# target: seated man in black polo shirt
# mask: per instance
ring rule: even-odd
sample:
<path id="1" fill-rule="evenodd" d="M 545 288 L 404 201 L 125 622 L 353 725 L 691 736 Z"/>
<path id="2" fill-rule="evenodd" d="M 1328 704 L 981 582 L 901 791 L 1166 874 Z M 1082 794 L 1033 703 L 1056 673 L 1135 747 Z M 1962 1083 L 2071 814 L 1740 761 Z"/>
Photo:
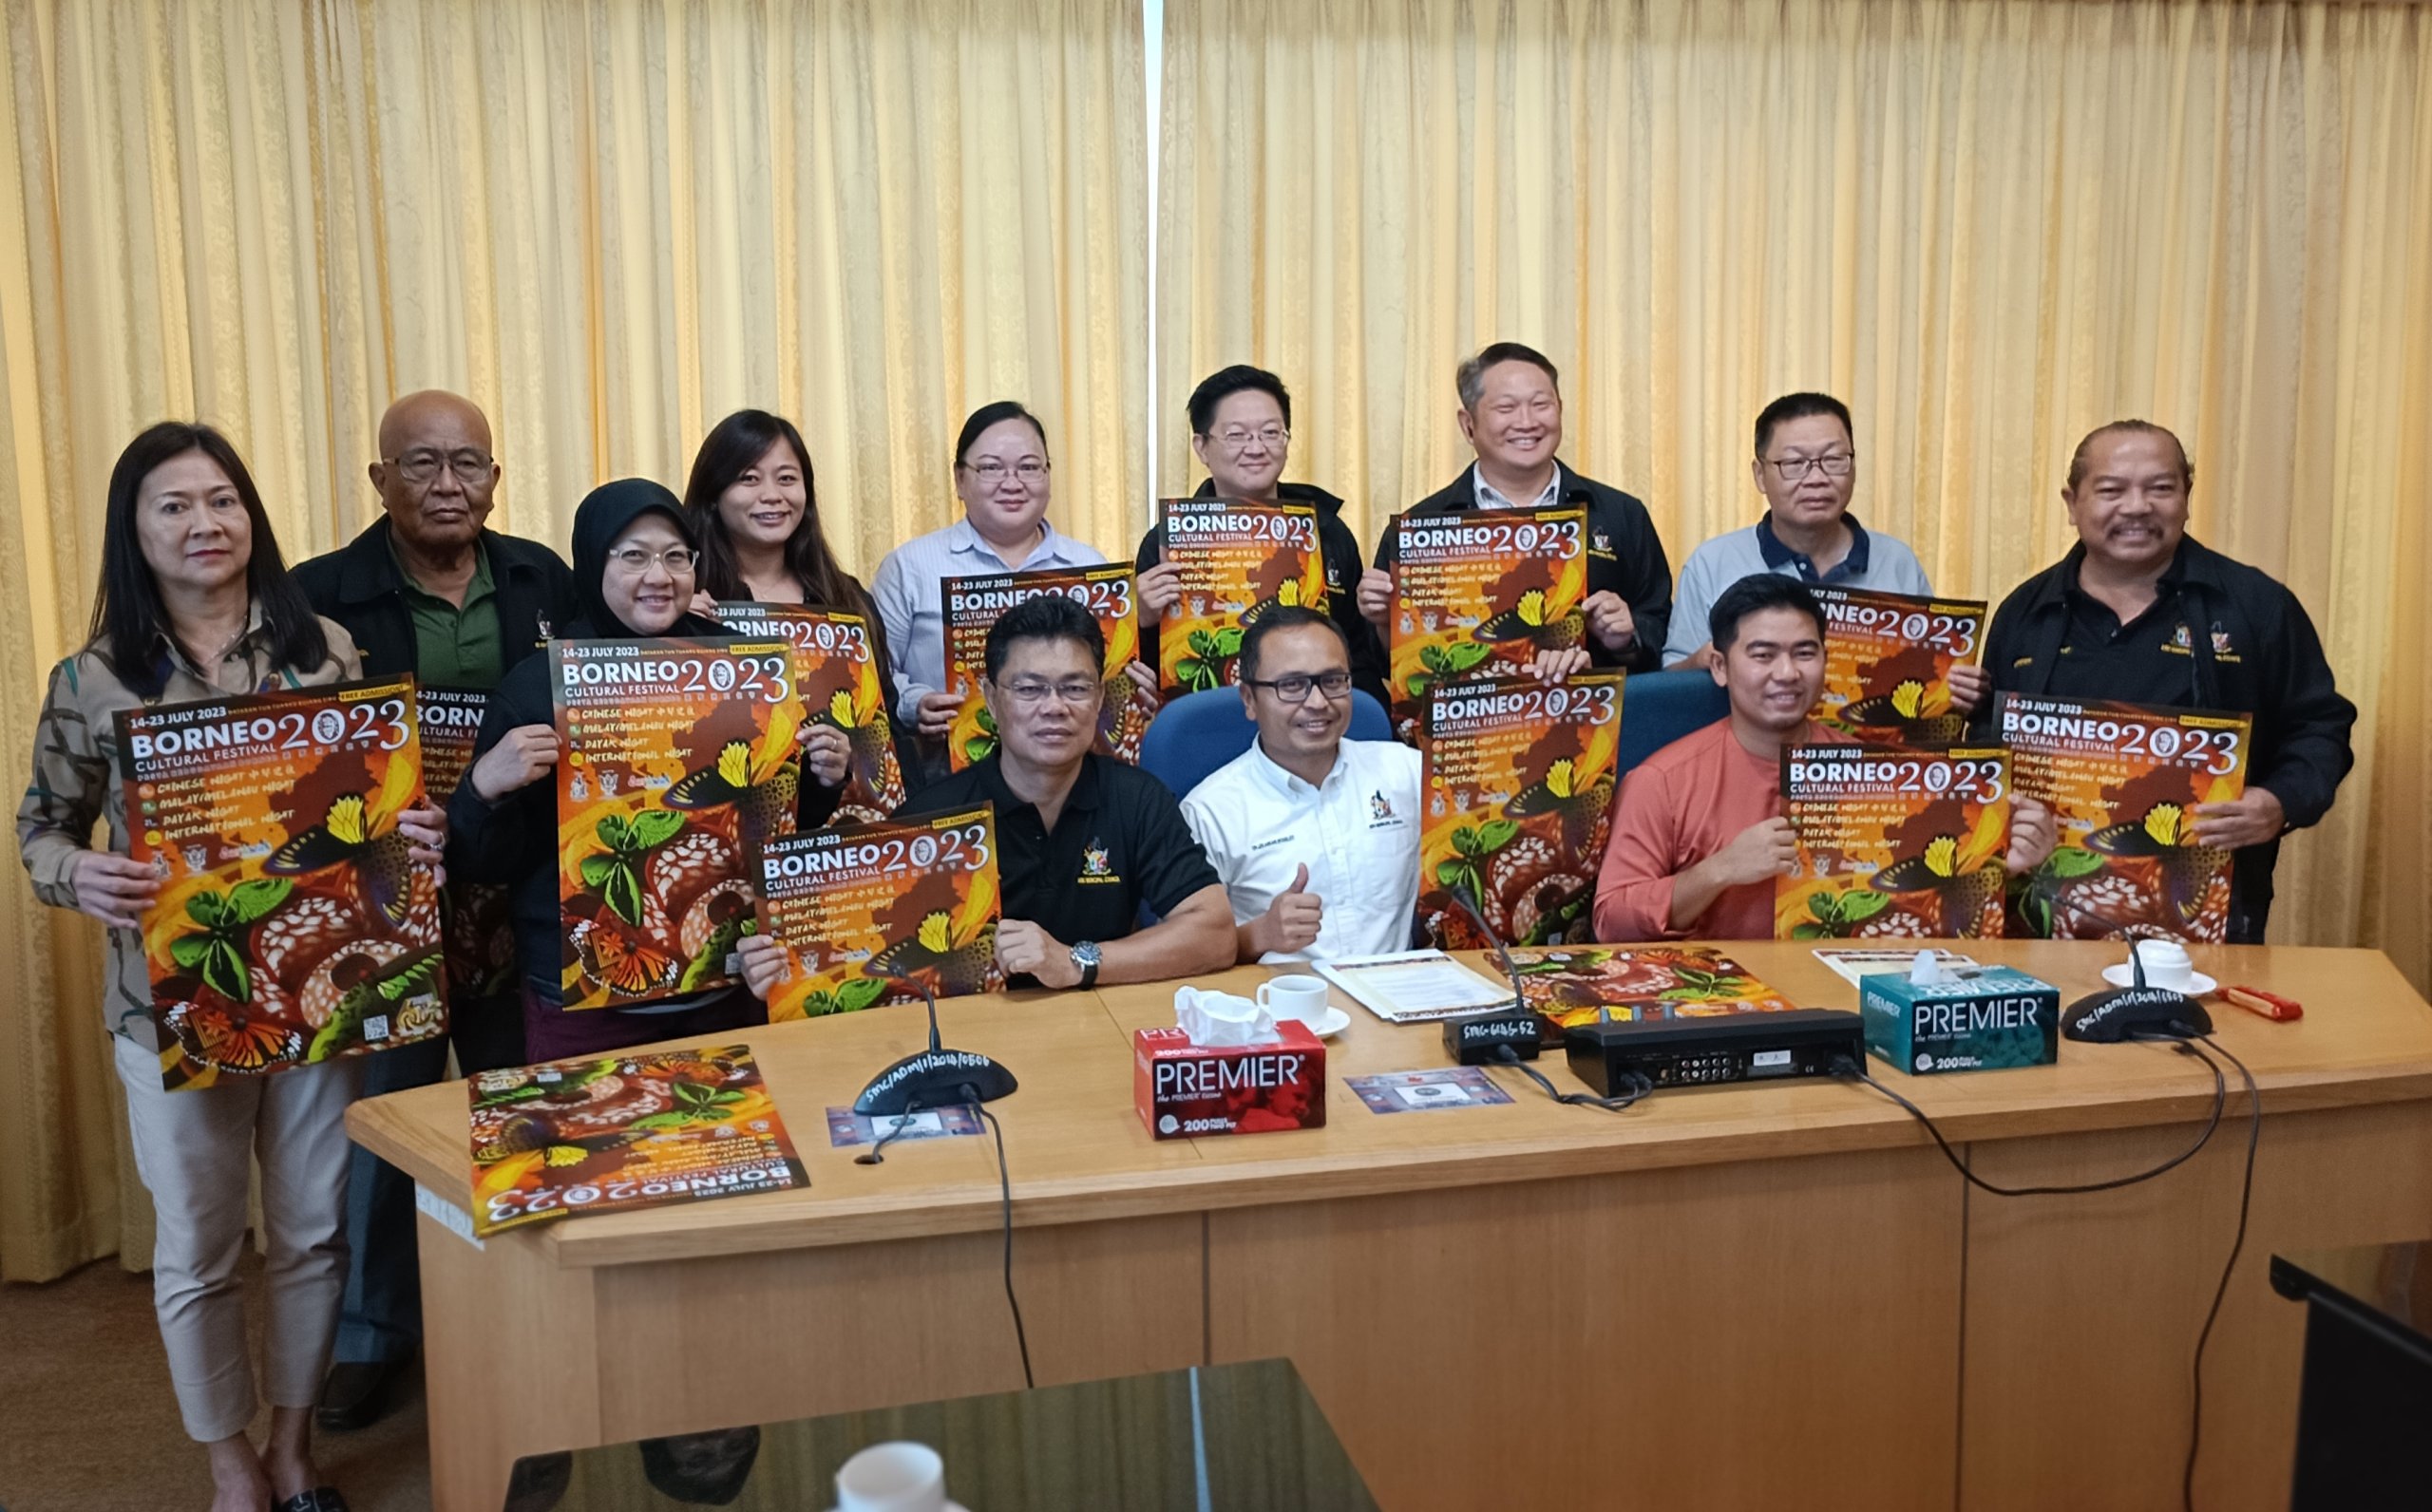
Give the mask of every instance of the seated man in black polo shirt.
<path id="1" fill-rule="evenodd" d="M 2315 628 L 2293 593 L 2266 574 L 2215 553 L 2186 535 L 2193 471 L 2179 439 L 2158 425 L 2134 419 L 2100 426 L 2079 444 L 2062 494 L 2080 539 L 2061 562 L 2014 590 L 1993 616 L 1983 657 L 1994 690 L 2248 713 L 2253 723 L 2247 781 L 2239 801 L 2197 805 L 2193 832 L 2199 843 L 2233 849 L 2228 941 L 2260 943 L 2272 894 L 2271 876 L 2282 833 L 2319 822 L 2353 762 L 2349 739 L 2357 709 L 2338 691 Z M 1980 734 L 1998 740 L 1998 699 L 1979 709 Z"/>
<path id="2" fill-rule="evenodd" d="M 1185 822 L 1175 797 L 1155 778 L 1126 763 L 1092 752 L 1103 689 L 1104 636 L 1092 615 L 1068 597 L 1050 594 L 1024 601 L 999 618 L 986 639 L 984 694 L 1001 741 L 998 753 L 927 786 L 902 812 L 932 813 L 994 803 L 1003 904 L 996 953 L 1012 987 L 1064 989 L 1183 977 L 1233 965 L 1236 933 L 1225 888 Z M 784 965 L 781 953 L 758 949 L 746 939 L 746 976 L 754 992 L 765 997 Z M 1137 924 L 1143 903 L 1161 919 L 1144 928 Z"/>

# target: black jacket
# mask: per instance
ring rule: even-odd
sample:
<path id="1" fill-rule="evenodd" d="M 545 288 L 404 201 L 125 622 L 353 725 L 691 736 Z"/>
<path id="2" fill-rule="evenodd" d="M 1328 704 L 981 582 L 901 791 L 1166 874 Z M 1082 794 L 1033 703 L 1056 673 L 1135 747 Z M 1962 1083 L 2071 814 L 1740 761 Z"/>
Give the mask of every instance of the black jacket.
<path id="1" fill-rule="evenodd" d="M 1353 683 L 1390 709 L 1386 682 L 1388 665 L 1384 647 L 1376 628 L 1358 612 L 1357 591 L 1363 557 L 1355 535 L 1341 518 L 1342 499 L 1311 484 L 1282 482 L 1277 493 L 1282 502 L 1314 505 L 1326 576 L 1330 615 L 1347 637 Z M 1153 524 L 1141 542 L 1135 559 L 1136 570 L 1145 572 L 1160 560 L 1164 539 L 1163 521 Z M 1159 626 L 1149 622 L 1144 614 L 1140 630 L 1140 659 L 1150 668 L 1158 668 L 1160 652 Z M 1213 479 L 1204 479 L 1192 497 L 1214 498 Z"/>
<path id="2" fill-rule="evenodd" d="M 1589 635 L 1587 643 L 1594 665 L 1636 671 L 1658 669 L 1672 613 L 1673 577 L 1666 555 L 1644 504 L 1634 496 L 1575 473 L 1558 461 L 1558 503 L 1586 507 L 1589 540 L 1586 585 L 1588 593 L 1614 592 L 1629 606 L 1635 639 L 1626 654 L 1615 655 Z M 1465 468 L 1452 483 L 1410 507 L 1408 515 L 1433 517 L 1475 509 L 1473 468 Z M 1390 523 L 1381 535 L 1374 564 L 1389 571 L 1396 561 L 1396 536 Z"/>
<path id="3" fill-rule="evenodd" d="M 345 546 L 296 565 L 293 575 L 314 611 L 347 628 L 362 655 L 364 674 L 376 677 L 414 673 L 419 663 L 411 615 L 403 596 L 404 582 L 390 541 L 391 523 L 385 515 Z M 500 623 L 503 668 L 510 669 L 542 648 L 553 632 L 574 617 L 576 597 L 572 576 L 564 561 L 546 545 L 485 530 L 479 539 L 488 557 Z"/>
<path id="4" fill-rule="evenodd" d="M 2253 724 L 2246 780 L 2279 798 L 2290 828 L 2308 827 L 2325 816 L 2354 760 L 2349 738 L 2358 711 L 2339 691 L 2317 633 L 2296 595 L 2269 575 L 2214 552 L 2189 536 L 2161 579 L 2156 612 L 2166 614 L 2174 598 L 2181 613 L 2172 617 L 2190 628 L 2185 695 L 2171 701 L 2182 707 L 2250 714 Z M 2050 694 L 2085 552 L 2076 544 L 2061 562 L 2023 583 L 2000 604 L 1987 633 L 1984 659 L 1994 690 Z M 2279 848 L 2277 841 L 2234 852 L 2229 939 L 2259 941 L 2272 894 L 2271 875 Z M 1998 700 L 1988 699 L 1976 717 L 1979 737 L 1998 739 Z M 2100 697 L 2102 692 L 2073 689 L 2074 695 Z M 2214 652 L 2216 633 L 2230 651 Z M 2133 698 L 2138 690 L 2124 690 L 2111 696 Z"/>

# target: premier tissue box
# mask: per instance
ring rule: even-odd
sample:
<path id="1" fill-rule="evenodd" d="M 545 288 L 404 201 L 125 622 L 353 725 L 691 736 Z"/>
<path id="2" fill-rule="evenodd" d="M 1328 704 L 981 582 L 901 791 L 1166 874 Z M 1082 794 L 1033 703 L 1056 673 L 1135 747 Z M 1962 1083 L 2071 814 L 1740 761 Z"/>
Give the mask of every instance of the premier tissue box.
<path id="1" fill-rule="evenodd" d="M 1164 1139 L 1321 1127 L 1325 1122 L 1325 1044 L 1296 1019 L 1277 1023 L 1278 1042 L 1259 1045 L 1206 1047 L 1194 1045 L 1181 1028 L 1150 1028 L 1134 1030 L 1135 1106 L 1152 1139 Z"/>
<path id="2" fill-rule="evenodd" d="M 2009 966 L 1962 967 L 1935 981 L 1916 982 L 1907 973 L 1868 974 L 1859 981 L 1864 1040 L 1870 1053 L 1906 1071 L 1920 1074 L 2051 1064 L 2058 1056 L 2060 1005 L 2057 988 Z"/>

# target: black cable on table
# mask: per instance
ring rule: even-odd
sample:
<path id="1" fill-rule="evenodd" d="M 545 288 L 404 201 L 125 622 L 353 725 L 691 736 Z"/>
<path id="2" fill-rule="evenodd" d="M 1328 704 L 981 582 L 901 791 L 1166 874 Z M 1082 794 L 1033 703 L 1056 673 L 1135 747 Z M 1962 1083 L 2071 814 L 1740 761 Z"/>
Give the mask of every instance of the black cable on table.
<path id="1" fill-rule="evenodd" d="M 1013 1279 L 1013 1229 L 1009 1173 L 1006 1162 L 1000 1121 L 981 1104 L 975 1102 L 968 1106 L 988 1123 L 994 1134 L 997 1158 L 999 1168 L 1002 1204 L 1003 1257 L 1004 1287 L 1016 1334 L 1026 1388 L 1035 1389 L 1036 1384 L 1026 1339 L 1026 1332 Z"/>
<path id="2" fill-rule="evenodd" d="M 1642 1073 L 1628 1072 L 1633 1087 L 1627 1092 L 1605 1096 L 1585 1092 L 1563 1092 L 1532 1065 L 1519 1056 L 1508 1044 L 1494 1047 L 1497 1064 L 1518 1068 L 1558 1104 L 1592 1107 L 1617 1112 L 1626 1109 L 1654 1090 L 1653 1084 Z"/>

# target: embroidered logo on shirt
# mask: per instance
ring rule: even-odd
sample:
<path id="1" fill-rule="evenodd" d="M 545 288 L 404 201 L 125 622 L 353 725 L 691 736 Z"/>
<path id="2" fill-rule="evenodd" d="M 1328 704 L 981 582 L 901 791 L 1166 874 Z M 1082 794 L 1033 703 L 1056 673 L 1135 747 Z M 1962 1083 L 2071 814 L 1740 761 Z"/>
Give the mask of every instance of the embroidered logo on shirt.
<path id="1" fill-rule="evenodd" d="M 1389 821 L 1396 818 L 1396 813 L 1390 802 L 1379 789 L 1373 792 L 1369 801 L 1373 821 Z"/>
<path id="2" fill-rule="evenodd" d="M 1102 883 L 1120 883 L 1121 878 L 1112 870 L 1109 849 L 1099 841 L 1093 838 L 1085 847 L 1082 854 L 1082 869 L 1077 880 L 1082 884 Z"/>
<path id="3" fill-rule="evenodd" d="M 1593 532 L 1591 536 L 1591 550 L 1596 553 L 1610 555 L 1613 550 L 1608 533 Z"/>
<path id="4" fill-rule="evenodd" d="M 1296 838 L 1292 835 L 1280 835 L 1264 840 L 1254 841 L 1250 847 L 1251 853 L 1256 854 L 1279 846 L 1292 844 Z"/>
<path id="5" fill-rule="evenodd" d="M 2233 654 L 2234 648 L 2228 632 L 2216 621 L 2209 633 L 2212 652 L 2218 657 Z M 2183 652 L 2192 651 L 2190 627 L 2183 621 L 2176 626 L 2170 644 L 2172 649 Z"/>

